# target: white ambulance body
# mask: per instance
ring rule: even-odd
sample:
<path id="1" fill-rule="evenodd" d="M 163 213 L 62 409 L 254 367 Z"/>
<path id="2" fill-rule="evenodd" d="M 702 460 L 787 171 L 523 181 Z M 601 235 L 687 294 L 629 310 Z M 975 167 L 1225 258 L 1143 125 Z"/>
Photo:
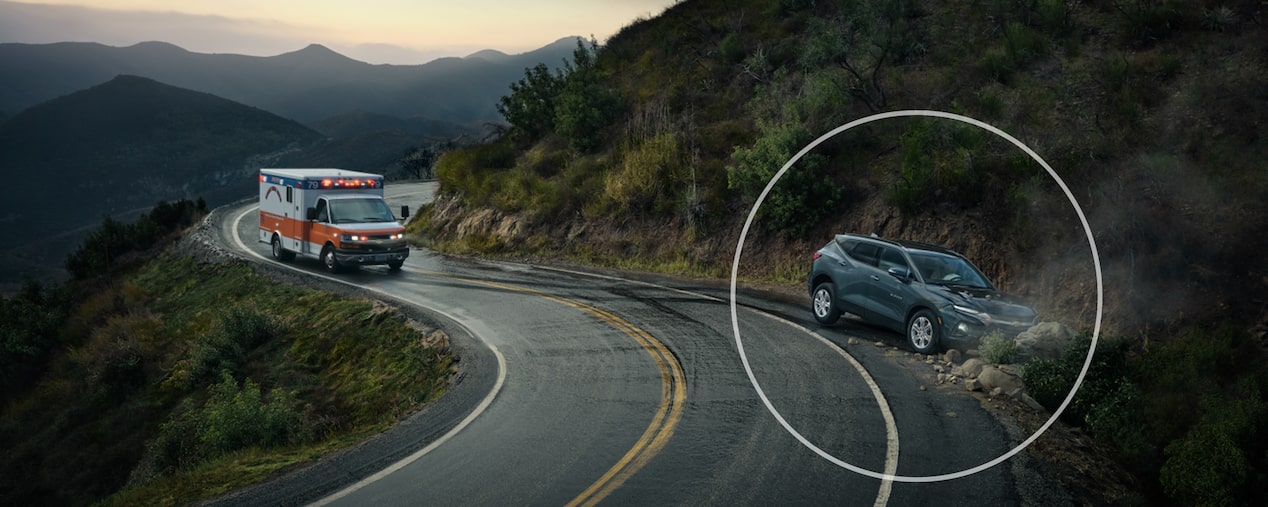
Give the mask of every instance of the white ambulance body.
<path id="1" fill-rule="evenodd" d="M 259 218 L 260 242 L 271 244 L 274 257 L 280 260 L 289 260 L 298 254 L 318 258 L 330 271 L 337 271 L 343 266 L 386 265 L 398 271 L 409 253 L 403 228 L 384 199 L 383 175 L 335 169 L 265 169 L 260 170 Z M 408 216 L 408 207 L 402 206 L 402 220 Z"/>

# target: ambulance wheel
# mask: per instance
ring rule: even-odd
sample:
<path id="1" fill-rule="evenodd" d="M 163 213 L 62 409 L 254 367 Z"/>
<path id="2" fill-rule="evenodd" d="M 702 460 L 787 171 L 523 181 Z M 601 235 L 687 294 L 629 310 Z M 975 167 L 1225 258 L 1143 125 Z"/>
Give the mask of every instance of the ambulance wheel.
<path id="1" fill-rule="evenodd" d="M 281 244 L 280 238 L 276 235 L 274 235 L 271 242 L 272 250 L 272 254 L 274 258 L 280 261 L 289 261 L 295 258 L 295 254 L 292 252 L 286 251 Z"/>
<path id="2" fill-rule="evenodd" d="M 340 271 L 341 268 L 334 256 L 334 251 L 332 245 L 326 245 L 323 249 L 320 257 L 321 261 L 327 270 L 332 273 L 336 273 Z"/>
<path id="3" fill-rule="evenodd" d="M 392 261 L 388 263 L 388 266 L 391 271 L 398 271 L 402 268 L 403 264 L 403 260 L 401 261 Z"/>

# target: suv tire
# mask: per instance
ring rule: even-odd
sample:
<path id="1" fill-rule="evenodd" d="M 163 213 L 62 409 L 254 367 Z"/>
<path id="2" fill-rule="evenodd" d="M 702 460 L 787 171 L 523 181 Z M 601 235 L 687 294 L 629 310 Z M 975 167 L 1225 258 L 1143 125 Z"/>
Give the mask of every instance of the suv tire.
<path id="1" fill-rule="evenodd" d="M 830 282 L 824 282 L 816 286 L 812 294 L 812 311 L 817 321 L 823 325 L 831 325 L 837 322 L 841 315 L 835 304 L 835 286 Z"/>
<path id="2" fill-rule="evenodd" d="M 936 351 L 940 341 L 938 319 L 932 312 L 926 309 L 921 309 L 913 314 L 906 325 L 906 334 L 909 343 L 916 352 L 923 354 L 929 354 Z"/>

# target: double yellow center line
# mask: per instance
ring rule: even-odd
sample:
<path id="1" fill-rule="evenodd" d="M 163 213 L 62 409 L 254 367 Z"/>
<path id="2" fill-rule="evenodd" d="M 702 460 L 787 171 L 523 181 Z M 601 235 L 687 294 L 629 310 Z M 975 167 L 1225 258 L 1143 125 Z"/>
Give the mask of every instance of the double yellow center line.
<path id="1" fill-rule="evenodd" d="M 567 507 L 586 507 L 595 505 L 609 495 L 640 470 L 664 448 L 682 417 L 686 398 L 685 374 L 679 362 L 666 346 L 646 331 L 612 313 L 582 302 L 529 288 L 455 276 L 426 270 L 427 274 L 541 297 L 588 313 L 625 333 L 638 343 L 656 364 L 661 374 L 662 386 L 661 400 L 651 422 L 634 446 L 597 480 L 575 498 L 567 503 Z"/>

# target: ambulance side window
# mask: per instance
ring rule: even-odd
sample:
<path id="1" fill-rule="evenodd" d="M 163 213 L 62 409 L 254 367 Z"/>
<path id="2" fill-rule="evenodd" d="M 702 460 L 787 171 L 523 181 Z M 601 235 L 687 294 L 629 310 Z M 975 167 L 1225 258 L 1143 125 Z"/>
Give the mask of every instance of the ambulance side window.
<path id="1" fill-rule="evenodd" d="M 316 208 L 317 212 L 317 222 L 328 222 L 328 213 L 327 204 L 326 200 L 322 199 L 318 200 Z"/>
<path id="2" fill-rule="evenodd" d="M 288 186 L 287 188 L 286 186 L 286 202 L 288 203 L 292 203 L 293 201 L 293 188 Z"/>

